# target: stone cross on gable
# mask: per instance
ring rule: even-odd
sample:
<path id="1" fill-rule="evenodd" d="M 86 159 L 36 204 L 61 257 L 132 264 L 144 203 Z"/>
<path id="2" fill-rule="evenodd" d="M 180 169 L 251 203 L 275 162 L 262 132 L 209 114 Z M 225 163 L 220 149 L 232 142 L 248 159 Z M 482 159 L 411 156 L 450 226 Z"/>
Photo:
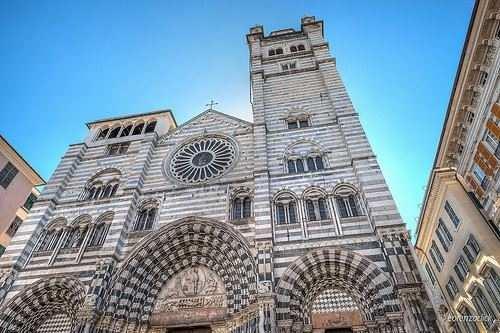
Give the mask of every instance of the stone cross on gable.
<path id="1" fill-rule="evenodd" d="M 210 100 L 210 103 L 206 104 L 206 105 L 208 108 L 208 110 L 213 110 L 213 108 L 216 104 L 217 105 L 219 104 L 213 100 Z"/>

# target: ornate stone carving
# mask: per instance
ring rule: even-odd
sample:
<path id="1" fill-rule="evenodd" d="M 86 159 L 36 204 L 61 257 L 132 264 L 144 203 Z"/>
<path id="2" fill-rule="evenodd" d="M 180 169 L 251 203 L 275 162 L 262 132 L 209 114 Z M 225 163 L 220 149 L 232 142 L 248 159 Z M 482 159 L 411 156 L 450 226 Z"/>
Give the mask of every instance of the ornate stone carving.
<path id="1" fill-rule="evenodd" d="M 227 299 L 224 284 L 218 275 L 204 266 L 195 266 L 186 269 L 178 273 L 168 280 L 160 292 L 156 301 L 153 311 L 152 324 L 155 326 L 176 325 L 197 322 L 204 322 L 214 320 L 221 320 L 225 318 L 227 307 Z"/>
<path id="2" fill-rule="evenodd" d="M 258 284 L 258 293 L 260 294 L 264 294 L 271 293 L 272 291 L 272 281 L 263 281 Z"/>
<path id="3" fill-rule="evenodd" d="M 169 176 L 180 183 L 192 184 L 205 182 L 220 177 L 231 168 L 238 156 L 238 151 L 236 143 L 230 138 L 218 135 L 210 135 L 196 138 L 180 146 L 173 154 L 170 158 L 166 167 L 166 171 Z"/>

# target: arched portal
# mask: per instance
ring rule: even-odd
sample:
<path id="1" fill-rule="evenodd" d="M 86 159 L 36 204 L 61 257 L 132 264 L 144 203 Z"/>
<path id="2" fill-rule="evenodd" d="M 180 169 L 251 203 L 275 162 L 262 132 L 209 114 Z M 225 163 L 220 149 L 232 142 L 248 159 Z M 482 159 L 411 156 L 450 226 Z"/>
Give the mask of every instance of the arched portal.
<path id="1" fill-rule="evenodd" d="M 0 310 L 0 332 L 15 332 L 19 333 L 28 332 L 70 332 L 76 325 L 76 317 L 78 312 L 83 304 L 85 296 L 85 288 L 79 280 L 71 277 L 56 277 L 37 282 L 32 285 L 27 287 L 7 303 Z"/>
<path id="2" fill-rule="evenodd" d="M 207 298 L 196 298 L 201 291 L 201 279 L 203 279 L 203 289 L 215 291 L 218 304 L 224 304 L 227 316 L 235 315 L 255 301 L 257 286 L 256 270 L 253 255 L 247 242 L 241 234 L 229 225 L 215 220 L 196 217 L 187 217 L 167 225 L 146 237 L 138 244 L 118 271 L 113 275 L 107 298 L 107 305 L 103 319 L 99 325 L 103 328 L 111 327 L 115 328 L 127 326 L 129 330 L 133 327 L 149 327 L 152 316 L 158 319 L 158 313 L 163 308 L 167 309 L 173 306 L 175 311 L 177 305 L 169 301 L 189 296 L 183 304 L 192 304 L 198 302 L 208 302 Z M 169 294 L 177 284 L 177 278 L 181 289 L 179 295 Z M 221 292 L 225 293 L 223 303 L 219 298 Z M 179 273 L 185 274 L 179 277 Z M 203 303 L 199 303 L 203 308 Z"/>
<path id="3" fill-rule="evenodd" d="M 388 313 L 396 313 L 400 311 L 399 303 L 393 292 L 393 286 L 389 276 L 384 273 L 378 266 L 363 256 L 351 251 L 339 248 L 327 248 L 313 251 L 299 258 L 288 267 L 280 279 L 276 290 L 278 303 L 276 313 L 278 321 L 278 325 L 286 329 L 302 330 L 311 326 L 311 314 L 314 303 L 322 293 L 330 289 L 346 292 L 355 303 L 362 317 L 363 323 L 373 323 L 382 318 Z"/>

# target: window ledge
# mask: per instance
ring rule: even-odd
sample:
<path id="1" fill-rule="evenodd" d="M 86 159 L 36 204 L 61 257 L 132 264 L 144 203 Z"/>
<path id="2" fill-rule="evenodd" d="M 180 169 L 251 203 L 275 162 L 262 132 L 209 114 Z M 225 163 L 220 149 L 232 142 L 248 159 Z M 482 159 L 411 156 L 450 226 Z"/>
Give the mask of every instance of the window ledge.
<path id="1" fill-rule="evenodd" d="M 366 219 L 367 216 L 365 215 L 356 215 L 358 216 L 342 217 L 338 218 L 342 221 L 351 221 L 362 220 Z"/>
<path id="2" fill-rule="evenodd" d="M 253 217 L 249 217 L 247 218 L 235 219 L 229 220 L 230 223 L 234 225 L 246 225 L 252 222 L 254 222 L 254 218 Z"/>
<path id="3" fill-rule="evenodd" d="M 102 247 L 102 245 L 97 245 L 99 246 L 87 246 L 85 250 L 85 252 L 94 251 L 100 250 Z"/>
<path id="4" fill-rule="evenodd" d="M 77 248 L 64 248 L 64 249 L 62 248 L 59 250 L 58 255 L 63 254 L 67 254 L 76 253 L 80 251 L 80 246 Z"/>
<path id="5" fill-rule="evenodd" d="M 142 237 L 148 234 L 153 231 L 155 230 L 153 229 L 147 229 L 149 230 L 145 230 L 135 231 L 133 230 L 128 232 L 128 236 L 130 237 L 137 238 Z"/>
<path id="6" fill-rule="evenodd" d="M 320 226 L 331 225 L 333 224 L 333 220 L 331 219 L 327 219 L 325 220 L 319 220 L 311 221 L 307 221 L 307 225 L 310 226 Z"/>
<path id="7" fill-rule="evenodd" d="M 301 230 L 301 224 L 297 222 L 298 223 L 286 224 L 280 224 L 275 226 L 276 228 L 276 230 L 281 230 L 279 231 L 285 230 L 296 229 Z"/>

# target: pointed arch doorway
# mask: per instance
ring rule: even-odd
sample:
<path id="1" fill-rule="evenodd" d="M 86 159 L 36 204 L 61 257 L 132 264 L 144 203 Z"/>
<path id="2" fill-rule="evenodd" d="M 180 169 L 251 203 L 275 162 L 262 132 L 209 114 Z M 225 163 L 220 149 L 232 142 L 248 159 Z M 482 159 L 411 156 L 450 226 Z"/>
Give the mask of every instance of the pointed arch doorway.
<path id="1" fill-rule="evenodd" d="M 286 269 L 280 279 L 276 289 L 277 297 L 277 324 L 281 332 L 342 332 L 365 332 L 373 328 L 388 330 L 398 330 L 403 329 L 403 316 L 399 302 L 395 295 L 391 278 L 374 263 L 365 257 L 352 251 L 341 248 L 323 248 L 311 252 L 297 259 Z M 315 315 L 314 306 L 321 302 L 322 296 L 328 289 L 338 293 L 329 300 L 338 306 L 322 319 L 318 319 L 314 322 Z M 342 301 L 351 307 L 341 307 Z"/>

